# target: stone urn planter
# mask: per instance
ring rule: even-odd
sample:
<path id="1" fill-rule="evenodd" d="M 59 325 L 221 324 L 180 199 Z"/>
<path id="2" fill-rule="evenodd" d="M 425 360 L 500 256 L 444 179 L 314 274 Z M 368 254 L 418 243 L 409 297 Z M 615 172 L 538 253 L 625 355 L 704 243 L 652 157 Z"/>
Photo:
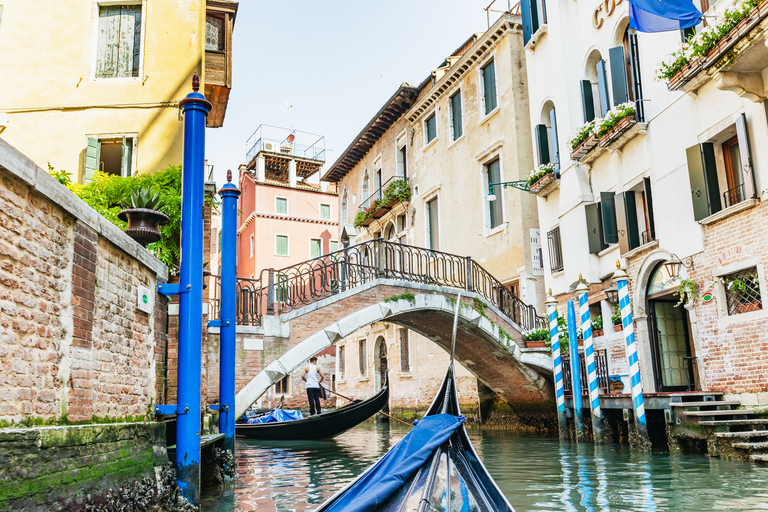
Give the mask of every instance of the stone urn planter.
<path id="1" fill-rule="evenodd" d="M 131 208 L 123 210 L 118 214 L 118 218 L 128 223 L 124 231 L 132 238 L 145 247 L 149 244 L 160 240 L 162 236 L 160 230 L 160 226 L 167 224 L 169 220 L 168 216 L 158 211 L 146 208 Z"/>

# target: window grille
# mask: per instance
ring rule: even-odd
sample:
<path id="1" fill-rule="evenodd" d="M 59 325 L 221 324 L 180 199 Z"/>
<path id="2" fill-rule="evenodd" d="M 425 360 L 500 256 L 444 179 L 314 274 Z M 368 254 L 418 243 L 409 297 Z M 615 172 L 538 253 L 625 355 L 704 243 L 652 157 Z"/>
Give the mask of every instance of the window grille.
<path id="1" fill-rule="evenodd" d="M 553 273 L 564 270 L 564 268 L 560 235 L 559 226 L 548 232 L 547 237 L 548 241 L 550 264 L 551 272 Z"/>
<path id="2" fill-rule="evenodd" d="M 410 373 L 410 365 L 409 344 L 408 329 L 399 329 L 400 349 L 400 360 L 401 372 L 406 373 Z"/>
<path id="3" fill-rule="evenodd" d="M 734 315 L 763 309 L 761 296 L 759 279 L 756 267 L 752 267 L 727 275 L 723 277 L 728 315 Z"/>
<path id="4" fill-rule="evenodd" d="M 284 394 L 289 394 L 289 380 L 290 376 L 286 376 L 275 384 L 275 393 L 279 395 Z"/>

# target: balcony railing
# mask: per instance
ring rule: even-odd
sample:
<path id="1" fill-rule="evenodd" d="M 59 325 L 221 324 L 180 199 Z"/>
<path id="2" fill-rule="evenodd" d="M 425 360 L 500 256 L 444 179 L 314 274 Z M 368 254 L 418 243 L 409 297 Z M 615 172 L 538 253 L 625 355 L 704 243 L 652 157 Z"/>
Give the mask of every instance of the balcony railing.
<path id="1" fill-rule="evenodd" d="M 598 389 L 602 394 L 607 393 L 609 388 L 608 377 L 607 356 L 605 350 L 594 351 L 597 380 L 597 385 Z M 561 358 L 563 379 L 563 389 L 565 393 L 573 393 L 571 369 L 570 353 L 561 354 Z M 582 394 L 588 394 L 589 392 L 586 368 L 585 357 L 583 353 L 579 353 L 579 362 L 581 374 L 581 380 Z"/>
<path id="2" fill-rule="evenodd" d="M 746 200 L 745 184 L 742 184 L 723 193 L 723 202 L 725 208 L 732 206 Z"/>
<path id="3" fill-rule="evenodd" d="M 317 145 L 303 145 L 276 139 L 260 138 L 252 144 L 247 153 L 247 160 L 250 161 L 260 152 L 265 151 L 325 162 L 325 148 Z"/>
<path id="4" fill-rule="evenodd" d="M 237 297 L 237 323 L 243 325 L 260 325 L 264 315 L 279 315 L 365 284 L 379 278 L 386 278 L 454 288 L 475 292 L 521 327 L 524 331 L 547 328 L 548 323 L 544 317 L 537 315 L 534 307 L 526 304 L 471 258 L 375 239 L 279 270 L 271 269 L 262 270 L 259 279 L 238 278 Z M 211 318 L 219 318 L 217 302 L 211 304 Z M 219 286 L 218 278 L 212 275 L 215 288 Z"/>
<path id="5" fill-rule="evenodd" d="M 373 193 L 360 204 L 359 209 L 364 212 L 373 202 L 383 197 L 385 192 L 390 185 L 396 181 L 401 180 L 408 182 L 408 178 L 400 176 L 393 176 L 388 179 L 382 184 L 378 187 L 374 189 Z"/>

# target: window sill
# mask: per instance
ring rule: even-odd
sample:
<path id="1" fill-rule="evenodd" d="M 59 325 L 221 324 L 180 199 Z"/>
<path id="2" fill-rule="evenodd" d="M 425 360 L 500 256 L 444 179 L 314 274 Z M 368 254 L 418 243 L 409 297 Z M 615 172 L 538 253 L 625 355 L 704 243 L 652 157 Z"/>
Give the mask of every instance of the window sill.
<path id="1" fill-rule="evenodd" d="M 499 233 L 507 231 L 506 230 L 509 222 L 505 222 L 501 224 L 490 230 L 483 233 L 483 238 L 488 238 Z"/>
<path id="2" fill-rule="evenodd" d="M 721 326 L 732 325 L 747 322 L 765 319 L 768 318 L 768 310 L 764 309 L 756 311 L 742 313 L 734 315 L 725 315 L 720 317 L 719 322 Z"/>
<path id="3" fill-rule="evenodd" d="M 423 148 L 424 152 L 426 150 L 435 144 L 438 139 L 438 136 L 435 136 L 432 140 L 426 143 Z"/>
<path id="4" fill-rule="evenodd" d="M 659 244 L 658 240 L 654 240 L 643 245 L 637 247 L 633 249 L 622 255 L 626 259 L 631 259 L 647 251 L 657 248 Z"/>
<path id="5" fill-rule="evenodd" d="M 564 275 L 564 269 L 556 271 L 552 272 L 551 271 L 551 276 L 554 277 L 559 277 L 563 275 Z"/>
<path id="6" fill-rule="evenodd" d="M 108 81 L 121 82 L 138 82 L 141 80 L 139 76 L 134 77 L 95 77 L 92 79 L 96 82 Z"/>
<path id="7" fill-rule="evenodd" d="M 479 121 L 478 125 L 482 126 L 484 124 L 497 115 L 500 111 L 500 106 L 497 105 L 492 111 L 487 114 Z M 498 96 L 497 99 L 498 101 Z"/>
<path id="8" fill-rule="evenodd" d="M 548 25 L 545 23 L 537 29 L 537 31 L 532 35 L 530 41 L 525 45 L 525 49 L 530 51 L 534 53 L 536 47 L 539 43 L 548 33 Z"/>
<path id="9" fill-rule="evenodd" d="M 606 248 L 597 253 L 597 256 L 602 257 L 618 248 L 618 244 L 615 243 L 610 245 Z"/>
<path id="10" fill-rule="evenodd" d="M 396 375 L 401 378 L 412 378 L 412 374 L 410 372 L 406 373 L 402 372 L 400 372 Z"/>
<path id="11" fill-rule="evenodd" d="M 370 381 L 370 378 L 366 377 L 362 377 L 357 379 L 358 382 L 366 382 Z"/>
<path id="12" fill-rule="evenodd" d="M 759 200 L 755 198 L 752 198 L 736 204 L 698 221 L 702 225 L 709 225 L 725 219 L 743 211 L 753 208 L 758 204 Z"/>
<path id="13" fill-rule="evenodd" d="M 450 148 L 456 144 L 464 139 L 465 139 L 465 135 L 463 132 L 462 135 L 456 139 L 453 140 L 449 142 L 447 148 Z"/>
<path id="14" fill-rule="evenodd" d="M 289 255 L 284 255 L 278 254 L 274 254 L 274 256 L 279 257 L 284 257 L 288 258 L 291 256 Z"/>

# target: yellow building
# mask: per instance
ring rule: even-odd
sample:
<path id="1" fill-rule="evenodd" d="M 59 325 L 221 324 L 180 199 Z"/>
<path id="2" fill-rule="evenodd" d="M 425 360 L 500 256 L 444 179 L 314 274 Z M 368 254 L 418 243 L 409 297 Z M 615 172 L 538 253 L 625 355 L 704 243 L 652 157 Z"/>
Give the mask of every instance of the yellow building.
<path id="1" fill-rule="evenodd" d="M 125 176 L 156 171 L 182 162 L 182 125 L 177 104 L 191 89 L 192 76 L 199 73 L 206 96 L 214 104 L 207 126 L 221 126 L 231 86 L 232 31 L 238 3 L 226 0 L 124 1 L 42 0 L 36 2 L 33 17 L 26 2 L 11 0 L 0 8 L 0 136 L 45 168 L 48 161 L 54 168 L 67 170 L 75 181 L 84 182 L 97 169 L 113 174 Z"/>

